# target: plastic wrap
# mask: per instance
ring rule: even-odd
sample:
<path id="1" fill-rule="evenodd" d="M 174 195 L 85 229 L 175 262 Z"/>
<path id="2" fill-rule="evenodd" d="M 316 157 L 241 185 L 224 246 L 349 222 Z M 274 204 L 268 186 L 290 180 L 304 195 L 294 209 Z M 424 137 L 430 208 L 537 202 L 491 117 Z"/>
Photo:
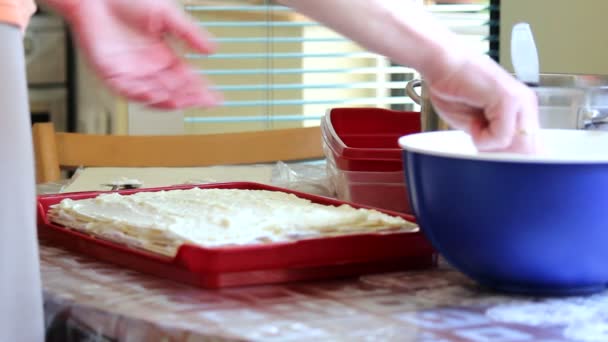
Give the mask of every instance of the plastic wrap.
<path id="1" fill-rule="evenodd" d="M 335 197 L 335 189 L 326 171 L 326 166 L 325 162 L 309 163 L 289 164 L 282 162 L 277 162 L 273 170 L 272 184 L 277 186 L 308 193 L 330 197 Z"/>
<path id="2" fill-rule="evenodd" d="M 183 184 L 201 184 L 232 181 L 251 181 L 334 198 L 335 194 L 326 172 L 325 161 L 320 161 L 289 163 L 279 161 L 273 164 L 233 165 L 205 167 L 173 168 L 78 168 L 70 178 L 56 182 L 39 185 L 39 194 L 78 191 L 94 191 L 143 187 L 143 188 L 178 185 Z"/>

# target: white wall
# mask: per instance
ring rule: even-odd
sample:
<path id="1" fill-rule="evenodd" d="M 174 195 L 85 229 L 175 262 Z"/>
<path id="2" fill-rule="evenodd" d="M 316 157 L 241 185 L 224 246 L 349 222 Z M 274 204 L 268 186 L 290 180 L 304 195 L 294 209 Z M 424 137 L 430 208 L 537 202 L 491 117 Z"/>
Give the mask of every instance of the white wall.
<path id="1" fill-rule="evenodd" d="M 502 0 L 501 5 L 501 20 L 500 63 L 512 72 L 510 53 L 510 42 L 511 28 L 515 22 L 524 21 L 529 22 L 533 30 L 539 51 L 541 73 L 550 73 L 608 74 L 608 0 Z"/>

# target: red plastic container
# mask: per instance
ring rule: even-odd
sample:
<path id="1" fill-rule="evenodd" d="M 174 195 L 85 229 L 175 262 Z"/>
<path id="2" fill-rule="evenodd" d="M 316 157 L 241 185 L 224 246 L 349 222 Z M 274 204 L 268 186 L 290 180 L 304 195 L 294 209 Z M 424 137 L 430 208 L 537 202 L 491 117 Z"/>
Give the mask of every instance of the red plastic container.
<path id="1" fill-rule="evenodd" d="M 40 238 L 73 251 L 88 255 L 99 260 L 109 262 L 164 278 L 207 288 L 219 288 L 223 287 L 287 282 L 358 275 L 368 273 L 430 267 L 436 265 L 436 254 L 421 232 L 409 233 L 378 233 L 349 235 L 256 245 L 207 248 L 185 244 L 180 247 L 176 256 L 171 258 L 140 250 L 78 232 L 50 222 L 47 216 L 49 206 L 59 202 L 64 198 L 81 199 L 94 197 L 105 192 L 81 192 L 38 196 L 38 228 Z M 340 205 L 347 202 L 256 183 L 239 182 L 198 185 L 190 185 L 118 191 L 124 195 L 142 191 L 155 191 L 177 189 L 204 188 L 256 189 L 288 192 L 320 204 L 331 205 Z M 413 216 L 382 210 L 381 211 L 413 221 Z M 349 203 L 354 207 L 368 207 Z"/>
<path id="2" fill-rule="evenodd" d="M 421 131 L 420 112 L 406 112 L 377 108 L 333 108 L 324 117 L 321 124 L 322 133 L 327 152 L 332 155 L 336 165 L 340 170 L 357 171 L 397 171 L 403 169 L 402 163 L 401 150 L 398 144 L 399 137 Z"/>
<path id="3" fill-rule="evenodd" d="M 328 173 L 336 190 L 339 199 L 399 212 L 411 213 L 403 169 L 402 152 L 398 144 L 399 137 L 421 131 L 420 112 L 404 112 L 378 108 L 335 108 L 328 111 L 321 123 L 325 153 L 328 163 Z"/>

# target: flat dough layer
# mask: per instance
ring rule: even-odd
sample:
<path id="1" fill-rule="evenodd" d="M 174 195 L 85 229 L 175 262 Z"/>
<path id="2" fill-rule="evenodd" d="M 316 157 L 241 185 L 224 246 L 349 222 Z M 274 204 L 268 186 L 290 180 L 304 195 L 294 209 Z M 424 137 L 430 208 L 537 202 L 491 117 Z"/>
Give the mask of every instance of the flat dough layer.
<path id="1" fill-rule="evenodd" d="M 94 198 L 79 200 L 65 199 L 50 208 L 48 215 L 51 221 L 89 234 L 168 256 L 174 256 L 181 244 L 188 243 L 207 247 L 266 243 L 327 236 L 376 232 L 417 231 L 418 226 L 399 217 L 392 216 L 370 209 L 357 209 L 348 205 L 334 206 L 318 204 L 285 192 L 261 190 L 221 189 L 207 189 L 194 188 L 185 190 L 171 190 L 152 192 L 140 192 L 129 195 L 121 195 L 117 193 L 102 194 Z"/>

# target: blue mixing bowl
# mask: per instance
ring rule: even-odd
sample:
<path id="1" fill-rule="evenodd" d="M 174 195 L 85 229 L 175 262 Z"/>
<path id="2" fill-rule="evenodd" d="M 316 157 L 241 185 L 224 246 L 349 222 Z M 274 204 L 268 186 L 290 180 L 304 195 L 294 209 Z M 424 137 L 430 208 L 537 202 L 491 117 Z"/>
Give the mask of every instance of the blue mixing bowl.
<path id="1" fill-rule="evenodd" d="M 540 136 L 547 151 L 540 156 L 527 156 L 511 154 L 477 153 L 469 136 L 459 131 L 442 131 L 414 134 L 400 138 L 410 202 L 421 228 L 434 246 L 449 263 L 482 285 L 503 291 L 535 295 L 577 295 L 602 291 L 608 282 L 608 132 L 595 132 L 575 130 L 542 130 Z"/>

